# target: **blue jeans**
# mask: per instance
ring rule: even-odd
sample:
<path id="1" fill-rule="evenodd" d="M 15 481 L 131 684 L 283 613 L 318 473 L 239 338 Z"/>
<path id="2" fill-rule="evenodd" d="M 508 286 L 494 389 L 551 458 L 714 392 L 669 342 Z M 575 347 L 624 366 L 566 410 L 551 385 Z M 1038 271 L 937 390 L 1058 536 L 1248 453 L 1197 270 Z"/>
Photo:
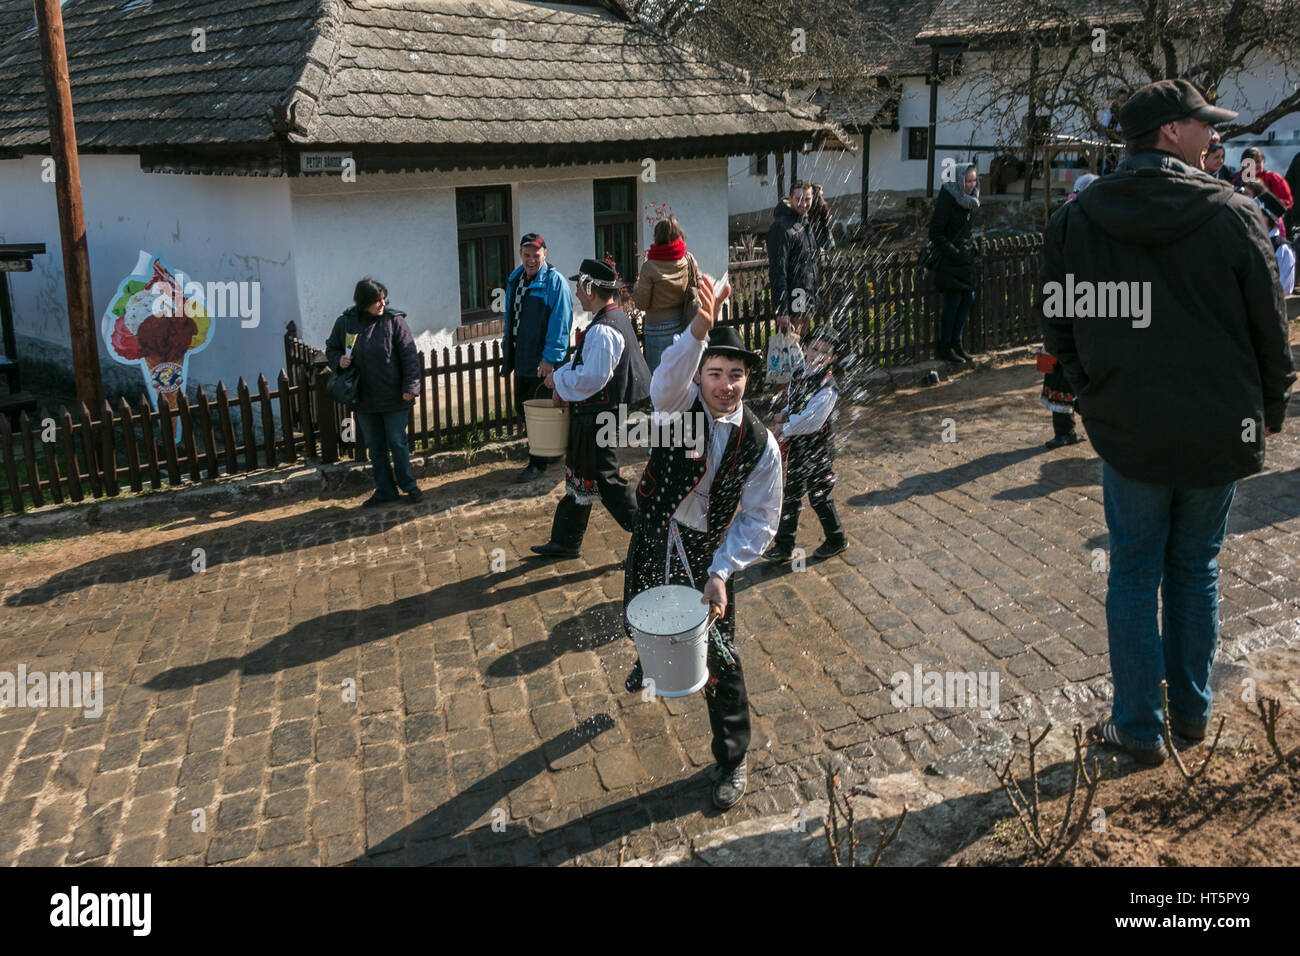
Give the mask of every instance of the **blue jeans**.
<path id="1" fill-rule="evenodd" d="M 1110 659 L 1114 686 L 1113 719 L 1123 736 L 1138 746 L 1156 746 L 1162 736 L 1163 720 L 1160 681 L 1168 680 L 1170 718 L 1199 725 L 1209 720 L 1212 702 L 1209 680 L 1219 632 L 1217 555 L 1223 543 L 1236 482 L 1210 489 L 1148 484 L 1127 479 L 1103 461 L 1102 479 L 1105 514 L 1110 537 L 1110 564 L 1106 610 Z M 1157 590 L 1163 598 L 1163 637 L 1157 626 Z"/>
<path id="2" fill-rule="evenodd" d="M 394 499 L 398 497 L 398 487 L 409 492 L 418 485 L 411 473 L 406 430 L 409 410 L 404 410 L 380 413 L 355 413 L 372 465 L 377 495 L 381 498 Z"/>
<path id="3" fill-rule="evenodd" d="M 973 291 L 944 291 L 943 296 L 943 306 L 939 336 L 939 346 L 961 344 L 966 322 L 973 305 L 975 295 Z"/>
<path id="4" fill-rule="evenodd" d="M 652 374 L 661 361 L 663 352 L 672 344 L 679 330 L 678 324 L 673 322 L 645 324 L 643 328 L 644 352 L 647 364 Z"/>

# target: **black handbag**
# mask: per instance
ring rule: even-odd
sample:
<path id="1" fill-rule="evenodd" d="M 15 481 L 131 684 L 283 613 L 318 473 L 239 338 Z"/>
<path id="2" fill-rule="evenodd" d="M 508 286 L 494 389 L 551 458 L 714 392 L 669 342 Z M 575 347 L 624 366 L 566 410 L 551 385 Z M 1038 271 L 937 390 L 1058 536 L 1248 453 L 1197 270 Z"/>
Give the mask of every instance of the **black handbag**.
<path id="1" fill-rule="evenodd" d="M 327 395 L 339 404 L 354 406 L 358 400 L 360 382 L 359 367 L 351 364 L 349 367 L 332 373 L 327 381 L 325 390 Z"/>

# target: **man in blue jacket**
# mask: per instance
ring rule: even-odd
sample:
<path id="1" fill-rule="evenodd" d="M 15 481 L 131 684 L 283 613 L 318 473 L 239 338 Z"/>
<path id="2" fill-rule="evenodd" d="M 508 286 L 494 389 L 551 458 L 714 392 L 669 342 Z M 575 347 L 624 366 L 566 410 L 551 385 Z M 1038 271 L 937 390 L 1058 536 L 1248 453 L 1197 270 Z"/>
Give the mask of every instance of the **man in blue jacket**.
<path id="1" fill-rule="evenodd" d="M 522 416 L 525 401 L 534 397 L 538 387 L 567 357 L 573 312 L 572 300 L 567 281 L 560 273 L 546 262 L 547 251 L 544 239 L 536 233 L 528 233 L 521 240 L 520 254 L 522 262 L 507 279 L 503 328 L 503 375 L 514 373 L 514 396 L 516 412 Z M 529 455 L 529 465 L 517 476 L 520 483 L 533 481 L 542 476 L 548 463 L 561 460 Z"/>

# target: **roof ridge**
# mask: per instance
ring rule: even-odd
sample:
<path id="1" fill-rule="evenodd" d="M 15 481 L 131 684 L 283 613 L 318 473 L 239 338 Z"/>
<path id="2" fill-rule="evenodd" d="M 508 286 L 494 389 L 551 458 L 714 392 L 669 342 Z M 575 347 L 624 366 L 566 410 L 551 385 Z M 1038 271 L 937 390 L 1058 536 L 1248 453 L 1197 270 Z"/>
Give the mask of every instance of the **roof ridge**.
<path id="1" fill-rule="evenodd" d="M 314 35 L 301 56 L 302 69 L 287 91 L 280 104 L 267 110 L 269 122 L 274 133 L 287 136 L 291 134 L 305 135 L 309 129 L 327 82 L 331 79 L 338 61 L 342 41 L 346 5 L 344 0 L 318 0 L 318 14 L 312 26 Z"/>

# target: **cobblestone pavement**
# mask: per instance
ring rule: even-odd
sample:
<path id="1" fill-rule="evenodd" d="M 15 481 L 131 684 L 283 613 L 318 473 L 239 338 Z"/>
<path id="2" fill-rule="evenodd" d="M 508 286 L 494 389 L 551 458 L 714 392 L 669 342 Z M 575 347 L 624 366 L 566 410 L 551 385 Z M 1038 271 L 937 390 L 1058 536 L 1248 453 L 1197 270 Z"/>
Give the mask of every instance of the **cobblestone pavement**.
<path id="1" fill-rule="evenodd" d="M 105 707 L 99 719 L 68 708 L 0 711 L 0 864 L 606 863 L 650 855 L 748 819 L 792 812 L 824 795 L 819 762 L 837 752 L 853 777 L 907 773 L 1000 743 L 1029 718 L 1082 719 L 1105 710 L 1109 692 L 1104 610 L 1106 537 L 1096 457 L 1089 444 L 1045 452 L 1051 421 L 1036 401 L 1039 376 L 1024 363 L 889 397 L 842 415 L 837 495 L 852 543 L 848 553 L 802 571 L 754 567 L 738 583 L 738 631 L 754 716 L 749 795 L 726 815 L 711 809 L 709 727 L 701 698 L 644 701 L 621 688 L 634 649 L 617 635 L 626 535 L 597 507 L 581 560 L 547 563 L 531 559 L 527 546 L 545 540 L 558 487 L 545 496 L 439 509 L 449 479 L 427 487 L 422 504 L 362 512 L 330 501 L 59 540 L 0 550 L 0 672 L 103 671 Z M 1269 471 L 1241 483 L 1221 564 L 1224 647 L 1294 643 L 1300 631 L 1300 429 L 1295 405 L 1286 433 L 1269 442 Z M 982 718 L 977 708 L 894 707 L 890 675 L 923 670 L 999 673 L 1001 715 Z M 515 463 L 473 479 L 483 492 L 511 487 Z M 806 510 L 798 541 L 810 554 L 821 539 L 814 515 Z"/>

